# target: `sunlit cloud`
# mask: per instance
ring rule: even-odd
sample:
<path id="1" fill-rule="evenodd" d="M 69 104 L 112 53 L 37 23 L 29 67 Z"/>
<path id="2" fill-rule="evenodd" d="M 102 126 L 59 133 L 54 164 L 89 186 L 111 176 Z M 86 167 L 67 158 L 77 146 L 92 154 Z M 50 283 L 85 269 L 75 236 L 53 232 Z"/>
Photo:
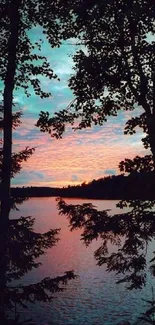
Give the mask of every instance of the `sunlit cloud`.
<path id="1" fill-rule="evenodd" d="M 13 132 L 13 150 L 17 152 L 24 149 L 27 146 L 32 147 L 36 147 L 36 151 L 28 161 L 22 164 L 23 170 L 12 181 L 13 186 L 66 186 L 70 184 L 79 184 L 85 181 L 87 182 L 102 177 L 119 173 L 118 165 L 120 161 L 126 158 L 132 158 L 136 155 L 144 155 L 146 152 L 143 147 L 141 141 L 142 134 L 140 130 L 133 136 L 125 136 L 123 131 L 125 124 L 129 118 L 135 115 L 135 112 L 128 112 L 120 111 L 118 117 L 110 117 L 107 122 L 101 127 L 93 127 L 85 130 L 75 131 L 68 125 L 62 140 L 58 140 L 51 138 L 48 134 L 42 133 L 35 126 L 40 110 L 49 111 L 52 116 L 55 112 L 61 109 L 66 108 L 73 98 L 72 92 L 68 87 L 68 80 L 72 71 L 73 64 L 72 55 L 75 51 L 75 40 L 71 39 L 68 46 L 66 41 L 59 49 L 51 49 L 46 39 L 42 47 L 42 55 L 46 56 L 50 63 L 51 67 L 61 80 L 49 80 L 41 76 L 40 79 L 43 89 L 51 92 L 52 96 L 43 100 L 36 96 L 32 88 L 30 90 L 31 97 L 26 97 L 23 90 L 19 90 L 14 93 L 14 101 L 19 105 L 17 105 L 24 113 L 21 126 Z M 36 26 L 31 33 L 31 39 L 37 40 L 41 37 L 45 38 L 40 29 Z M 136 107 L 136 113 L 140 114 L 140 109 Z M 73 126 L 76 127 L 77 123 Z"/>
<path id="2" fill-rule="evenodd" d="M 14 140 L 15 151 L 21 150 L 28 145 L 36 147 L 36 151 L 32 157 L 26 162 L 23 163 L 24 177 L 22 177 L 22 173 L 17 177 L 13 183 L 18 186 L 23 185 L 32 186 L 30 185 L 45 186 L 63 186 L 71 184 L 78 184 L 84 181 L 88 182 L 95 178 L 98 178 L 113 174 L 119 174 L 118 163 L 127 157 L 132 158 L 137 154 L 144 155 L 145 151 L 143 148 L 141 141 L 141 132 L 133 136 L 123 136 L 123 126 L 119 122 L 119 118 L 112 124 L 112 119 L 103 126 L 75 132 L 69 126 L 63 139 L 59 140 L 51 138 L 48 134 L 42 133 L 36 128 L 34 128 L 35 120 L 34 118 L 31 119 L 25 119 L 18 130 L 19 142 L 18 137 Z M 40 177 L 37 175 L 43 175 Z M 25 179 L 27 180 L 25 184 Z"/>

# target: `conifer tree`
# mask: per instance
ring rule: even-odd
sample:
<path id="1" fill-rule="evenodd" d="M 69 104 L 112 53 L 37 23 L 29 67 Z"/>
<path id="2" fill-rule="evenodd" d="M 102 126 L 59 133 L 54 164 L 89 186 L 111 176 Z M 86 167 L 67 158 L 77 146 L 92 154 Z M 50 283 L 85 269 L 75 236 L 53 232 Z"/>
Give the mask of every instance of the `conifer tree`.
<path id="1" fill-rule="evenodd" d="M 35 261 L 44 254 L 48 248 L 55 246 L 59 239 L 58 237 L 60 229 L 50 229 L 45 233 L 38 233 L 33 230 L 35 219 L 29 216 L 27 217 L 23 216 L 19 218 L 9 220 L 8 223 L 7 239 L 5 244 L 6 250 L 6 254 L 3 262 L 5 267 L 2 271 L 6 271 L 3 276 L 3 293 L 1 307 L 1 319 L 4 325 L 13 324 L 20 324 L 20 318 L 18 312 L 18 305 L 26 309 L 28 303 L 43 302 L 52 302 L 55 293 L 63 291 L 68 281 L 75 278 L 73 271 L 67 271 L 62 275 L 52 278 L 45 278 L 38 282 L 27 285 L 23 284 L 22 277 L 35 268 L 37 268 L 42 264 Z M 22 167 L 22 162 L 27 160 L 34 152 L 35 148 L 26 147 L 26 148 L 20 151 L 21 152 L 12 153 L 11 160 L 11 178 L 16 176 L 20 171 Z M 18 210 L 18 206 L 22 204 L 24 201 L 30 199 L 27 197 L 14 197 L 10 194 L 10 209 Z M 21 112 L 19 111 L 13 113 L 12 118 L 12 128 L 15 129 L 21 124 Z M 1 105 L 0 114 L 0 135 L 2 135 L 4 123 L 3 114 L 3 108 Z M 3 155 L 3 150 L 0 150 L 0 166 L 2 165 Z M 13 315 L 13 319 L 7 316 L 11 311 Z M 0 174 L 0 179 L 1 181 L 2 174 Z M 18 280 L 18 286 L 15 281 Z M 2 142 L 1 137 L 0 142 Z"/>
<path id="2" fill-rule="evenodd" d="M 0 197 L 1 201 L 0 212 L 0 316 L 1 322 L 4 318 L 4 300 L 6 280 L 6 265 L 9 219 L 9 214 L 11 206 L 10 185 L 11 175 L 20 169 L 20 163 L 22 159 L 26 159 L 32 152 L 29 148 L 17 155 L 12 153 L 12 124 L 13 118 L 12 114 L 14 90 L 21 88 L 25 91 L 25 96 L 30 96 L 29 87 L 33 87 L 35 94 L 43 98 L 49 97 L 50 93 L 42 91 L 39 75 L 45 76 L 50 79 L 57 78 L 49 64 L 47 58 L 38 53 L 41 49 L 40 41 L 37 39 L 34 45 L 31 41 L 28 32 L 35 26 L 41 26 L 52 48 L 61 44 L 61 24 L 64 16 L 62 8 L 63 2 L 42 0 L 2 0 L 0 3 L 0 23 L 1 45 L 0 68 L 0 79 L 3 86 L 2 92 L 3 98 L 2 105 L 4 114 L 3 121 L 3 129 L 1 158 L 1 190 Z M 35 55 L 34 52 L 35 49 L 39 50 Z M 67 32 L 69 36 L 69 31 Z"/>

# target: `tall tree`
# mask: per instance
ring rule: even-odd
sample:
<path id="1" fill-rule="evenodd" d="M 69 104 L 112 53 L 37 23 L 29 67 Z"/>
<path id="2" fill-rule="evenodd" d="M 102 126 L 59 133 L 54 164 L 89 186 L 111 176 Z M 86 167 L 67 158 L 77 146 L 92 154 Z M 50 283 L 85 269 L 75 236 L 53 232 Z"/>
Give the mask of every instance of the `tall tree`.
<path id="1" fill-rule="evenodd" d="M 3 278 L 3 283 L 2 299 L 0 308 L 1 314 L 1 321 L 4 325 L 12 324 L 12 320 L 9 314 L 14 312 L 14 322 L 20 324 L 20 319 L 17 308 L 19 305 L 27 309 L 27 303 L 34 303 L 38 301 L 48 302 L 52 301 L 56 292 L 63 291 L 69 280 L 75 278 L 73 271 L 66 271 L 63 275 L 52 278 L 45 278 L 38 282 L 29 285 L 25 285 L 22 277 L 28 272 L 35 268 L 39 267 L 42 263 L 35 261 L 45 253 L 48 248 L 52 248 L 58 241 L 59 229 L 50 229 L 45 233 L 36 233 L 33 228 L 35 220 L 31 217 L 22 217 L 19 218 L 8 220 L 8 224 L 7 241 L 5 242 L 6 252 L 3 265 L 5 266 L 1 271 L 1 281 Z M 22 162 L 27 160 L 34 152 L 35 148 L 26 147 L 26 148 L 17 153 L 12 153 L 11 158 L 11 178 L 21 171 L 22 166 Z M 28 197 L 22 198 L 24 197 L 10 195 L 9 199 L 10 201 L 10 209 L 18 210 L 18 206 L 28 199 Z M 13 113 L 12 118 L 12 128 L 15 129 L 21 124 L 21 112 L 19 111 Z M 1 137 L 4 125 L 3 112 L 4 110 L 2 106 L 0 109 L 0 135 Z M 3 148 L 0 151 L 0 168 L 3 160 Z M 0 181 L 2 176 L 0 172 Z M 14 280 L 18 280 L 19 281 L 15 283 Z"/>
<path id="2" fill-rule="evenodd" d="M 151 154 L 144 157 L 136 156 L 133 161 L 126 159 L 120 163 L 120 170 L 129 173 L 135 171 L 139 172 L 155 170 L 155 58 L 154 54 L 155 46 L 155 3 L 150 0 L 109 0 L 105 1 L 91 0 L 86 5 L 84 1 L 78 1 L 67 0 L 66 11 L 69 7 L 75 19 L 71 24 L 72 30 L 78 31 L 78 42 L 86 48 L 77 51 L 73 58 L 75 63 L 74 72 L 69 81 L 69 87 L 73 90 L 74 100 L 65 108 L 51 117 L 48 112 L 41 111 L 37 125 L 44 132 L 48 132 L 53 136 L 61 139 L 67 123 L 71 124 L 75 129 L 81 129 L 97 125 L 103 125 L 109 116 L 117 116 L 120 111 L 134 111 L 135 116 L 126 122 L 124 134 L 134 134 L 138 126 L 143 132 L 145 136 L 142 140 L 144 147 L 151 149 Z M 122 279 L 131 283 L 131 287 L 142 287 L 146 280 L 146 260 L 145 249 L 151 237 L 154 237 L 154 212 L 150 210 L 154 205 L 154 201 L 142 203 L 138 201 L 120 203 L 120 207 L 131 207 L 131 212 L 108 217 L 107 211 L 97 211 L 93 206 L 88 204 L 80 206 L 67 205 L 64 201 L 59 201 L 60 212 L 68 216 L 72 230 L 78 227 L 83 229 L 82 238 L 86 244 L 99 237 L 103 240 L 103 244 L 95 254 L 99 264 L 107 263 L 108 270 L 114 270 L 119 273 L 124 273 L 128 270 L 132 272 Z M 109 242 L 120 245 L 122 236 L 126 237 L 116 254 L 108 255 L 107 243 Z M 74 127 L 75 120 L 79 124 Z"/>
<path id="3" fill-rule="evenodd" d="M 48 38 L 52 46 L 59 45 L 59 37 L 58 24 L 56 20 L 57 16 L 57 9 L 53 2 L 48 6 L 47 1 L 25 1 L 19 0 L 11 1 L 3 0 L 0 5 L 1 31 L 2 38 L 1 45 L 1 51 L 2 55 L 0 61 L 1 72 L 0 77 L 4 84 L 3 100 L 4 112 L 3 162 L 2 167 L 2 187 L 1 210 L 1 222 L 7 222 L 9 211 L 9 197 L 11 169 L 11 157 L 12 135 L 12 115 L 13 95 L 13 91 L 19 87 L 24 88 L 26 95 L 29 96 L 28 90 L 29 86 L 33 87 L 36 94 L 44 98 L 50 96 L 50 94 L 42 91 L 41 88 L 39 79 L 37 76 L 41 74 L 49 78 L 56 78 L 46 58 L 42 55 L 32 54 L 32 52 L 36 46 L 38 50 L 42 48 L 37 40 L 34 46 L 30 40 L 27 32 L 34 26 L 40 24 L 48 35 Z M 49 8 L 52 14 L 50 19 L 49 12 Z"/>
<path id="4" fill-rule="evenodd" d="M 33 27 L 38 25 L 42 27 L 43 31 L 46 35 L 48 40 L 52 47 L 60 45 L 60 35 L 62 16 L 62 9 L 63 1 L 60 5 L 59 1 L 35 0 L 2 0 L 0 4 L 0 20 L 1 42 L 0 73 L 0 79 L 4 86 L 2 93 L 3 93 L 4 120 L 3 123 L 3 148 L 2 153 L 3 157 L 2 162 L 1 185 L 1 204 L 0 227 L 0 312 L 0 318 L 2 319 L 3 308 L 1 309 L 3 305 L 3 293 L 5 285 L 5 275 L 6 261 L 5 261 L 7 242 L 7 234 L 9 221 L 10 201 L 10 187 L 12 150 L 12 111 L 14 90 L 20 87 L 24 89 L 26 95 L 29 96 L 28 87 L 33 87 L 35 94 L 43 98 L 49 97 L 51 93 L 42 92 L 40 81 L 38 76 L 42 75 L 50 79 L 57 78 L 47 61 L 46 57 L 38 54 L 34 54 L 33 50 L 36 49 L 41 50 L 41 46 L 38 40 L 33 44 L 28 35 L 28 31 Z"/>
<path id="5" fill-rule="evenodd" d="M 66 5 L 71 11 L 75 18 L 71 29 L 79 32 L 78 39 L 78 43 L 84 44 L 85 50 L 78 50 L 74 56 L 75 74 L 69 79 L 69 85 L 72 90 L 75 97 L 74 101 L 65 109 L 55 114 L 55 116 L 50 118 L 48 112 L 41 112 L 37 125 L 44 131 L 48 131 L 54 136 L 61 137 L 65 129 L 66 122 L 73 124 L 77 118 L 79 122 L 78 129 L 89 127 L 93 124 L 97 124 L 101 125 L 106 121 L 108 116 L 117 116 L 120 110 L 129 111 L 135 111 L 137 116 L 132 118 L 126 123 L 124 134 L 134 134 L 137 127 L 141 128 L 145 135 L 144 139 L 142 139 L 144 146 L 151 149 L 155 167 L 155 59 L 154 55 L 155 45 L 155 40 L 153 37 L 155 33 L 155 3 L 151 0 L 113 0 L 103 1 L 91 0 L 86 6 L 85 1 L 78 1 L 67 0 Z"/>

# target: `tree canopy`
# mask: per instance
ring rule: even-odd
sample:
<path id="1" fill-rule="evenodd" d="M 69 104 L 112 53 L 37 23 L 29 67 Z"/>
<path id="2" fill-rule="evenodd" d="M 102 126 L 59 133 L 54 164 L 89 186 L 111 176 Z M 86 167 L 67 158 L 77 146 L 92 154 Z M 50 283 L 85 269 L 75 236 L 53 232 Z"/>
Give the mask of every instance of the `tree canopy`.
<path id="1" fill-rule="evenodd" d="M 57 138 L 61 138 L 68 122 L 75 129 L 81 129 L 97 125 L 103 125 L 109 116 L 117 116 L 121 110 L 135 113 L 127 122 L 124 129 L 124 134 L 134 134 L 139 127 L 144 135 L 142 141 L 145 148 L 151 150 L 151 154 L 144 157 L 136 156 L 133 160 L 127 159 L 121 162 L 119 166 L 121 171 L 129 173 L 140 172 L 149 172 L 155 170 L 155 61 L 154 53 L 155 47 L 155 3 L 150 0 L 113 0 L 101 1 L 93 0 L 86 4 L 85 1 L 75 1 L 67 0 L 65 8 L 70 8 L 75 20 L 69 23 L 73 31 L 77 31 L 77 42 L 83 45 L 83 49 L 77 50 L 73 58 L 74 62 L 74 74 L 70 77 L 69 86 L 73 92 L 74 100 L 65 108 L 51 117 L 48 112 L 41 111 L 37 125 L 41 131 L 46 132 Z M 79 227 L 83 229 L 82 240 L 88 245 L 93 239 L 101 238 L 102 246 L 94 253 L 100 265 L 106 262 L 108 271 L 112 270 L 126 275 L 120 280 L 129 282 L 131 288 L 142 287 L 146 281 L 147 266 L 146 261 L 146 248 L 150 239 L 154 237 L 153 231 L 154 227 L 154 214 L 151 210 L 155 202 L 141 202 L 137 200 L 120 203 L 120 207 L 129 207 L 132 211 L 112 216 L 105 211 L 99 211 L 90 204 L 72 206 L 60 200 L 58 205 L 60 212 L 69 218 L 71 230 Z M 118 245 L 118 252 L 109 254 L 107 242 Z"/>
<path id="2" fill-rule="evenodd" d="M 0 319 L 4 325 L 6 321 L 5 314 L 5 307 L 6 285 L 7 279 L 6 275 L 7 265 L 8 241 L 10 240 L 9 227 L 10 226 L 9 215 L 10 209 L 15 206 L 10 193 L 10 185 L 11 179 L 21 168 L 21 161 L 29 159 L 35 148 L 27 148 L 18 153 L 12 153 L 12 129 L 14 125 L 18 125 L 20 114 L 13 116 L 14 96 L 14 91 L 19 88 L 23 89 L 26 96 L 30 96 L 29 87 L 34 89 L 35 94 L 43 98 L 49 97 L 50 93 L 43 91 L 41 86 L 40 75 L 44 76 L 50 79 L 57 78 L 52 69 L 46 57 L 38 54 L 41 50 L 42 40 L 38 40 L 34 43 L 31 41 L 28 32 L 35 26 L 40 26 L 46 35 L 51 47 L 59 46 L 62 38 L 62 31 L 61 26 L 62 20 L 65 16 L 63 12 L 63 2 L 57 1 L 37 0 L 2 0 L 0 4 L 0 20 L 1 42 L 0 73 L 0 79 L 2 87 L 1 92 L 3 96 L 1 113 L 4 113 L 0 121 L 2 130 L 2 149 L 0 152 L 0 166 L 2 170 L 0 177 L 0 187 L 1 191 L 0 196 L 1 201 L 0 210 Z M 48 281 L 43 281 L 42 286 L 37 289 L 48 289 L 47 286 Z M 62 281 L 66 280 L 73 276 L 70 274 L 66 274 Z M 46 242 L 42 242 L 43 248 L 51 247 L 51 244 L 47 245 Z M 52 235 L 49 231 L 49 241 Z M 18 198 L 17 203 L 23 202 Z M 34 234 L 31 236 L 36 238 Z"/>
<path id="3" fill-rule="evenodd" d="M 77 1 L 75 2 L 68 0 L 65 7 L 72 8 L 72 12 L 75 18 L 73 24 L 71 21 L 72 30 L 78 31 L 78 42 L 81 42 L 85 48 L 77 51 L 73 58 L 75 63 L 74 72 L 69 81 L 69 86 L 72 90 L 75 98 L 69 106 L 58 112 L 51 118 L 48 112 L 41 112 L 37 125 L 41 128 L 41 131 L 48 131 L 52 136 L 61 137 L 65 129 L 66 123 L 71 123 L 74 129 L 74 122 L 78 119 L 78 129 L 89 127 L 93 124 L 97 124 L 101 125 L 106 121 L 108 116 L 117 116 L 120 110 L 129 111 L 135 110 L 136 116 L 127 121 L 124 132 L 126 134 L 134 134 L 138 126 L 143 131 L 145 135 L 142 141 L 146 149 L 150 146 L 155 162 L 155 133 L 154 129 L 155 115 L 155 60 L 154 56 L 155 44 L 154 33 L 155 35 L 155 5 L 153 1 L 149 0 L 142 1 L 136 0 L 132 0 L 122 1 L 118 0 L 98 1 L 93 0 L 84 5 L 84 1 Z"/>

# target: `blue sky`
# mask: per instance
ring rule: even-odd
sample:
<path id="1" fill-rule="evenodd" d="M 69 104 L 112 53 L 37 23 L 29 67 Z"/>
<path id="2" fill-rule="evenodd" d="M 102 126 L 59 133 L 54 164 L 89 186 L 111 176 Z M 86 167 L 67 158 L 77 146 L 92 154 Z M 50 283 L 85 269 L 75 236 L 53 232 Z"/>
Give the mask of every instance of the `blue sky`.
<path id="1" fill-rule="evenodd" d="M 35 146 L 36 150 L 33 156 L 25 163 L 23 163 L 23 170 L 12 181 L 12 186 L 65 186 L 69 184 L 77 184 L 90 181 L 98 178 L 119 173 L 118 166 L 119 161 L 127 157 L 132 158 L 137 154 L 141 155 L 145 152 L 141 143 L 141 133 L 139 132 L 133 136 L 125 136 L 123 133 L 123 127 L 130 116 L 130 112 L 120 112 L 119 117 L 110 117 L 103 127 L 96 126 L 89 129 L 74 132 L 69 125 L 62 140 L 57 140 L 52 138 L 47 134 L 41 133 L 35 126 L 40 110 L 49 111 L 51 115 L 55 112 L 66 107 L 73 98 L 73 94 L 68 87 L 68 80 L 73 71 L 72 69 L 73 65 L 72 56 L 75 52 L 75 45 L 69 45 L 66 41 L 59 49 L 51 49 L 46 39 L 43 45 L 41 54 L 47 57 L 54 71 L 60 79 L 60 81 L 54 80 L 49 80 L 41 76 L 42 86 L 43 90 L 50 91 L 53 96 L 47 99 L 42 99 L 36 96 L 31 89 L 31 97 L 27 98 L 24 93 L 20 89 L 14 93 L 14 100 L 18 103 L 24 114 L 22 119 L 22 123 L 20 127 L 14 131 L 14 141 L 13 149 L 16 151 L 22 150 L 26 146 Z M 31 31 L 30 37 L 35 41 L 41 37 L 41 29 L 37 27 Z M 69 40 L 69 44 L 76 42 L 74 40 Z"/>

